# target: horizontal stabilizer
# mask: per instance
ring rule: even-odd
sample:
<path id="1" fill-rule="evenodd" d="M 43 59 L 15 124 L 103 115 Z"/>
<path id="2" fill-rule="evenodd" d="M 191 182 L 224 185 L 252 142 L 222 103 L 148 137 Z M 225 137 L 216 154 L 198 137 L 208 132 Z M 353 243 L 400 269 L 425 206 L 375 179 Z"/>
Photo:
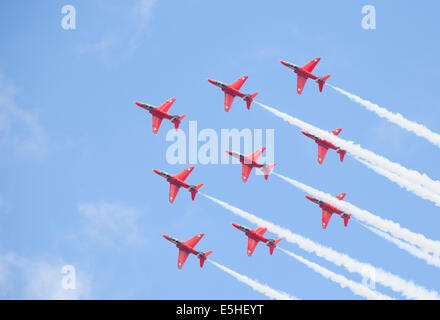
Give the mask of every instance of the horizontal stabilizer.
<path id="1" fill-rule="evenodd" d="M 256 92 L 249 96 L 246 96 L 244 99 L 246 102 L 247 109 L 249 110 L 252 102 L 254 98 L 258 95 L 258 92 Z"/>
<path id="2" fill-rule="evenodd" d="M 182 115 L 179 117 L 175 116 L 177 117 L 173 118 L 172 122 L 174 123 L 175 128 L 176 132 L 179 128 L 179 126 L 181 122 L 186 116 L 187 115 Z"/>
<path id="3" fill-rule="evenodd" d="M 322 78 L 318 80 L 319 87 L 319 91 L 322 92 L 323 88 L 324 85 L 326 81 L 330 76 L 331 75 L 327 75 Z"/>
<path id="4" fill-rule="evenodd" d="M 273 253 L 274 249 L 278 243 L 283 239 L 281 238 L 278 239 L 274 241 L 270 243 L 272 244 L 269 244 L 269 248 L 271 256 Z"/>
<path id="5" fill-rule="evenodd" d="M 339 150 L 338 153 L 340 157 L 340 161 L 343 162 L 345 154 L 346 154 L 346 150 Z"/>
<path id="6" fill-rule="evenodd" d="M 349 215 L 345 215 L 344 218 L 344 226 L 347 227 L 349 219 L 350 219 L 351 215 L 352 214 L 347 214 Z"/>
<path id="7" fill-rule="evenodd" d="M 190 190 L 191 192 L 191 197 L 194 202 L 195 198 L 195 197 L 198 191 L 203 185 L 204 184 L 200 184 L 196 186 Z"/>
<path id="8" fill-rule="evenodd" d="M 207 258 L 213 251 L 207 251 L 209 252 L 205 252 L 204 255 L 199 256 L 200 262 L 200 267 L 202 268 L 204 264 L 204 263 Z"/>
<path id="9" fill-rule="evenodd" d="M 265 180 L 268 180 L 268 177 L 271 171 L 276 164 L 276 163 L 273 164 L 264 166 L 263 168 L 262 166 L 262 170 L 264 174 Z"/>

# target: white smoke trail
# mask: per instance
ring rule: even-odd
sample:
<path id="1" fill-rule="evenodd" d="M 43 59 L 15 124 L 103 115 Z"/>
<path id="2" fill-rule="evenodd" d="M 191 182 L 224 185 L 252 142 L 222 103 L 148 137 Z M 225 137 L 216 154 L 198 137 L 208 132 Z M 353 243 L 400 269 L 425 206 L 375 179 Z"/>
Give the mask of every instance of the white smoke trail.
<path id="1" fill-rule="evenodd" d="M 241 282 L 247 285 L 256 291 L 263 294 L 272 299 L 281 300 L 298 300 L 297 298 L 293 297 L 288 294 L 274 289 L 264 284 L 259 283 L 259 282 L 248 277 L 240 274 L 214 261 L 210 259 L 207 260 L 220 269 L 229 274 Z"/>
<path id="2" fill-rule="evenodd" d="M 376 281 L 396 292 L 400 293 L 407 298 L 412 299 L 440 299 L 440 295 L 434 290 L 429 290 L 414 283 L 414 282 L 405 280 L 393 274 L 371 265 L 367 263 L 360 262 L 352 258 L 345 254 L 340 253 L 328 247 L 323 246 L 307 238 L 303 237 L 277 225 L 264 220 L 256 216 L 231 205 L 223 201 L 199 192 L 203 196 L 233 213 L 258 226 L 266 227 L 271 232 L 279 236 L 284 238 L 288 241 L 297 245 L 304 250 L 314 253 L 318 256 L 323 258 L 339 266 L 344 266 L 349 272 L 356 273 L 368 278 L 373 281 Z"/>
<path id="3" fill-rule="evenodd" d="M 400 114 L 391 112 L 386 109 L 375 104 L 367 100 L 363 99 L 358 96 L 339 88 L 329 84 L 326 84 L 338 92 L 344 95 L 353 101 L 363 106 L 368 110 L 376 113 L 379 117 L 384 118 L 402 128 L 414 133 L 418 136 L 423 137 L 436 146 L 440 148 L 440 135 L 432 131 L 423 125 L 407 119 Z"/>
<path id="4" fill-rule="evenodd" d="M 404 186 L 416 194 L 413 183 L 417 184 L 424 188 L 428 189 L 432 192 L 440 195 L 440 182 L 436 180 L 432 180 L 428 175 L 422 174 L 417 171 L 408 169 L 397 163 L 391 161 L 370 151 L 365 149 L 351 141 L 344 140 L 330 133 L 320 129 L 278 110 L 258 102 L 253 101 L 258 105 L 284 120 L 292 125 L 296 126 L 312 134 L 328 141 L 332 143 L 336 146 L 344 149 L 357 159 L 365 160 L 388 171 L 390 171 L 402 177 L 406 180 L 412 182 Z M 435 203 L 435 199 L 429 199 Z"/>
<path id="5" fill-rule="evenodd" d="M 393 237 L 388 234 L 377 229 L 360 223 L 364 227 L 368 229 L 384 239 L 396 245 L 401 249 L 405 250 L 415 257 L 425 260 L 429 264 L 440 268 L 440 258 L 423 251 L 416 247 L 412 245 L 400 240 Z"/>
<path id="6" fill-rule="evenodd" d="M 347 213 L 350 213 L 359 220 L 369 224 L 379 229 L 390 233 L 395 237 L 399 238 L 418 246 L 427 252 L 431 252 L 437 255 L 440 255 L 440 241 L 436 241 L 426 238 L 423 234 L 415 233 L 407 229 L 400 226 L 399 224 L 387 219 L 383 219 L 363 209 L 357 207 L 346 201 L 338 199 L 329 194 L 316 189 L 295 180 L 274 172 L 273 174 L 292 185 L 312 195 L 312 196 L 324 201 Z"/>
<path id="7" fill-rule="evenodd" d="M 440 195 L 437 194 L 428 189 L 425 188 L 417 184 L 411 182 L 394 173 L 388 171 L 361 159 L 357 160 L 369 168 L 386 177 L 397 184 L 402 188 L 404 188 L 408 191 L 412 192 L 417 195 L 423 199 L 432 201 L 437 205 L 435 206 L 440 206 Z M 408 188 L 409 184 L 413 187 Z"/>
<path id="8" fill-rule="evenodd" d="M 294 258 L 304 264 L 311 269 L 320 274 L 324 277 L 333 281 L 339 284 L 342 288 L 346 288 L 350 289 L 353 293 L 359 296 L 372 300 L 391 300 L 392 298 L 388 296 L 376 291 L 371 289 L 366 286 L 356 282 L 348 279 L 341 275 L 333 272 L 321 266 L 302 257 L 282 248 L 276 247 L 286 254 Z"/>

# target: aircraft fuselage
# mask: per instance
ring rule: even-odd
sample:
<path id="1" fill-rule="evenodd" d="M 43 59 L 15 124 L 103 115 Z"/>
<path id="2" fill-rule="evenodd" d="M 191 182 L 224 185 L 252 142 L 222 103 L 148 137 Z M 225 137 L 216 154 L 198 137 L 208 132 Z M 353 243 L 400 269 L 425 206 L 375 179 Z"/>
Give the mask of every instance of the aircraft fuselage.
<path id="1" fill-rule="evenodd" d="M 320 208 L 324 210 L 328 211 L 332 213 L 335 213 L 342 216 L 343 215 L 346 213 L 341 210 L 328 203 L 326 203 L 316 198 L 308 196 L 306 196 L 307 199 L 319 205 Z"/>
<path id="2" fill-rule="evenodd" d="M 260 242 L 260 241 L 265 243 L 269 241 L 271 239 L 268 239 L 263 236 L 256 233 L 255 231 L 243 226 L 233 223 L 233 226 L 239 230 L 243 232 L 244 232 L 247 237 L 257 241 Z"/>
<path id="3" fill-rule="evenodd" d="M 187 245 L 182 241 L 166 235 L 164 235 L 164 238 L 171 242 L 175 244 L 177 248 L 186 252 L 189 253 L 199 256 L 200 255 L 204 255 L 204 254 Z"/>
<path id="4" fill-rule="evenodd" d="M 314 140 L 317 144 L 327 148 L 329 149 L 338 150 L 340 149 L 333 144 L 332 143 L 317 137 L 305 131 L 301 131 L 304 135 Z"/>
<path id="5" fill-rule="evenodd" d="M 158 107 L 144 103 L 140 102 L 136 102 L 137 105 L 146 110 L 153 116 L 155 116 L 164 119 L 172 120 L 175 118 L 179 119 L 179 116 L 174 116 L 166 112 L 161 111 Z"/>
<path id="6" fill-rule="evenodd" d="M 177 178 L 170 174 L 160 170 L 154 169 L 153 171 L 160 176 L 164 178 L 171 184 L 175 185 L 179 187 L 182 187 L 186 189 L 191 189 L 195 187 L 195 186 L 187 184 L 187 183 Z"/>
<path id="7" fill-rule="evenodd" d="M 234 157 L 239 160 L 242 164 L 252 167 L 260 168 L 264 166 L 264 165 L 257 162 L 251 158 L 243 155 L 239 153 L 232 151 L 227 150 L 226 152 L 231 156 Z"/>
<path id="8" fill-rule="evenodd" d="M 282 61 L 282 64 L 293 70 L 297 75 L 303 77 L 307 79 L 309 78 L 313 80 L 318 80 L 319 78 L 310 72 L 309 72 L 305 70 L 299 66 L 292 63 L 286 61 Z"/>
<path id="9" fill-rule="evenodd" d="M 233 88 L 229 85 L 224 83 L 217 80 L 208 79 L 209 82 L 222 89 L 222 91 L 233 96 L 238 96 L 242 98 L 249 95 L 243 93 L 240 91 Z"/>

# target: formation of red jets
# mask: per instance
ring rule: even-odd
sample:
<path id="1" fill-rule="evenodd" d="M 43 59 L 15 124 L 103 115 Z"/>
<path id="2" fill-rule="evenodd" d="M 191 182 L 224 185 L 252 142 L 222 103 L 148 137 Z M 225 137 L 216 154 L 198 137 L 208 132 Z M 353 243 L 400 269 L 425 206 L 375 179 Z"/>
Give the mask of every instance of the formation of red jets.
<path id="1" fill-rule="evenodd" d="M 217 80 L 207 79 L 210 83 L 220 88 L 225 93 L 224 108 L 228 113 L 236 96 L 245 100 L 248 111 L 258 93 L 248 94 L 239 91 L 249 76 L 244 75 L 232 83 L 227 84 Z M 164 118 L 171 121 L 177 131 L 182 120 L 187 115 L 172 115 L 167 113 L 176 99 L 171 98 L 158 107 L 140 102 L 134 103 L 147 111 L 152 115 L 152 131 L 156 135 Z M 242 165 L 242 181 L 246 183 L 254 167 L 262 171 L 266 181 L 275 164 L 263 164 L 256 161 L 267 148 L 263 147 L 248 155 L 244 155 L 234 151 L 225 150 L 230 156 L 239 160 Z M 169 196 L 169 202 L 173 203 L 181 186 L 190 192 L 192 201 L 203 184 L 193 185 L 184 182 L 195 167 L 191 166 L 181 172 L 174 175 L 156 169 L 152 170 L 160 176 L 166 179 L 170 185 Z M 326 81 L 331 75 L 319 77 L 311 73 L 321 59 L 319 57 L 312 60 L 303 66 L 299 66 L 286 61 L 279 61 L 285 66 L 293 70 L 297 77 L 297 94 L 301 94 L 308 79 L 314 80 L 318 84 L 320 93 Z M 189 254 L 194 254 L 200 259 L 200 267 L 203 267 L 205 261 L 212 251 L 203 252 L 193 249 L 205 234 L 200 233 L 185 242 L 163 234 L 163 237 L 176 245 L 179 250 L 178 261 L 178 269 L 182 268 Z M 275 247 L 283 239 L 270 239 L 263 236 L 268 229 L 259 227 L 255 230 L 233 223 L 234 227 L 245 233 L 248 238 L 247 256 L 251 256 L 260 241 L 268 245 L 271 256 Z M 332 205 L 321 200 L 307 195 L 307 199 L 319 205 L 322 210 L 322 228 L 326 228 L 332 215 L 337 213 L 343 220 L 346 227 L 351 215 L 340 210 Z M 305 136 L 314 140 L 318 147 L 318 163 L 322 164 L 329 148 L 338 152 L 342 163 L 346 152 L 328 141 L 324 140 L 305 131 L 301 131 Z M 340 127 L 331 132 L 336 136 L 341 132 Z M 346 194 L 342 193 L 335 198 L 342 200 Z"/>

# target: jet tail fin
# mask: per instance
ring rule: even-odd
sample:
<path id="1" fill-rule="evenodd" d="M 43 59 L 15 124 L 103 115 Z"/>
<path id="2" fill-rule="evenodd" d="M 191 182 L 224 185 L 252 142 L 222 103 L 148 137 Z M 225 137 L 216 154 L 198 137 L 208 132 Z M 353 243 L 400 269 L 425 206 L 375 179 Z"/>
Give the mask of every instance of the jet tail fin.
<path id="1" fill-rule="evenodd" d="M 270 254 L 272 255 L 274 250 L 276 246 L 282 239 L 283 238 L 278 238 L 280 239 L 277 239 L 272 242 L 270 242 L 272 243 L 267 246 L 269 246 Z"/>
<path id="2" fill-rule="evenodd" d="M 331 75 L 327 75 L 322 78 L 318 80 L 319 87 L 319 91 L 322 92 L 323 88 L 324 85 L 326 81 L 330 76 Z"/>
<path id="3" fill-rule="evenodd" d="M 175 124 L 174 125 L 177 132 L 178 129 L 180 124 L 184 117 L 185 119 L 186 115 L 181 115 L 181 116 L 174 118 L 175 119 L 171 121 Z"/>
<path id="4" fill-rule="evenodd" d="M 348 214 L 347 216 L 347 213 L 344 217 L 344 226 L 347 227 L 349 219 L 350 219 L 351 215 L 352 214 Z"/>
<path id="5" fill-rule="evenodd" d="M 268 180 L 268 177 L 271 171 L 276 164 L 276 163 L 273 164 L 264 166 L 263 168 L 262 166 L 262 170 L 264 174 L 265 180 Z"/>
<path id="6" fill-rule="evenodd" d="M 252 102 L 254 98 L 258 95 L 258 92 L 256 92 L 252 94 L 251 95 L 246 97 L 245 99 L 247 108 L 249 111 Z"/>
<path id="7" fill-rule="evenodd" d="M 194 187 L 195 188 L 190 189 L 192 201 L 193 200 L 194 202 L 195 198 L 195 197 L 198 191 L 203 185 L 204 184 L 200 184 Z"/>
<path id="8" fill-rule="evenodd" d="M 204 263 L 207 258 L 213 251 L 207 251 L 209 252 L 205 252 L 204 255 L 200 255 L 199 257 L 200 261 L 200 267 L 202 268 L 204 264 Z"/>

